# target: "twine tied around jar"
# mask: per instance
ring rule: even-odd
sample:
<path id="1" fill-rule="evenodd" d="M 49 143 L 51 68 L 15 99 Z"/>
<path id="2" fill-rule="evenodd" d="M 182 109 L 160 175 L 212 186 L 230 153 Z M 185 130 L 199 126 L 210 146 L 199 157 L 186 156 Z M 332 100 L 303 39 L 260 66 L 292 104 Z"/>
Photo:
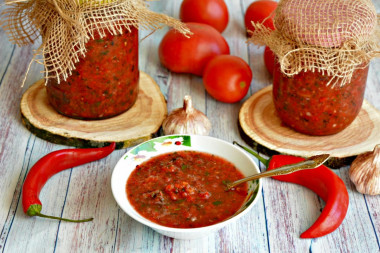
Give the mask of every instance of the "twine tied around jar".
<path id="1" fill-rule="evenodd" d="M 6 7 L 3 11 L 0 25 L 7 33 L 11 42 L 21 46 L 31 44 L 41 37 L 43 41 L 36 51 L 32 60 L 44 65 L 45 81 L 49 78 L 57 78 L 58 82 L 65 80 L 71 75 L 80 56 L 85 56 L 86 52 L 85 44 L 97 33 L 102 37 L 108 32 L 112 34 L 122 34 L 124 30 L 130 31 L 130 26 L 138 28 L 156 30 L 165 25 L 172 27 L 187 36 L 192 32 L 181 22 L 164 14 L 157 13 L 149 10 L 144 0 L 22 0 L 5 0 Z"/>
<path id="2" fill-rule="evenodd" d="M 344 85 L 350 82 L 353 73 L 357 68 L 366 68 L 372 58 L 380 56 L 380 19 L 371 0 L 280 0 L 274 15 L 275 30 L 268 29 L 261 23 L 252 23 L 254 28 L 248 41 L 255 44 L 268 46 L 278 58 L 282 73 L 290 77 L 302 71 L 317 71 L 332 77 L 327 85 Z"/>

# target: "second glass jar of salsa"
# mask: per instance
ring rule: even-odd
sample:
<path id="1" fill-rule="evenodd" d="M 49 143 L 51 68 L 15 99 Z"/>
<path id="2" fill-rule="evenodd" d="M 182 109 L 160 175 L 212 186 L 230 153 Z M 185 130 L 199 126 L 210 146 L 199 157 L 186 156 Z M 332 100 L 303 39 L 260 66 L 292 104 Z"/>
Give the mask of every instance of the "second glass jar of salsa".
<path id="1" fill-rule="evenodd" d="M 123 34 L 113 35 L 107 32 L 105 37 L 102 37 L 98 34 L 86 44 L 86 56 L 80 58 L 71 74 L 66 81 L 57 82 L 57 79 L 52 78 L 48 79 L 46 88 L 49 102 L 55 110 L 64 115 L 72 118 L 85 119 L 101 119 L 113 117 L 126 111 L 135 103 L 138 95 L 139 72 L 138 65 L 138 29 L 131 26 L 129 31 L 125 29 Z"/>
<path id="2" fill-rule="evenodd" d="M 318 136 L 335 134 L 341 131 L 351 124 L 352 122 L 360 112 L 363 101 L 368 71 L 368 66 L 356 69 L 352 77 L 351 81 L 342 86 L 338 84 L 334 85 L 328 84 L 332 77 L 316 71 L 303 71 L 291 77 L 287 76 L 281 72 L 279 64 L 276 64 L 273 77 L 273 100 L 278 115 L 284 124 L 303 134 L 314 135 Z"/>

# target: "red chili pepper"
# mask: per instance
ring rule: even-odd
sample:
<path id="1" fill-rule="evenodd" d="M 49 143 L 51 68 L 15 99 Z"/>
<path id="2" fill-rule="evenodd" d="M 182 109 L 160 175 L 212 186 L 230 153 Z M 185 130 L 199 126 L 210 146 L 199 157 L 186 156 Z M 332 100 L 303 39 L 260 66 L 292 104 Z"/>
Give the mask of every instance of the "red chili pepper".
<path id="1" fill-rule="evenodd" d="M 23 209 L 26 214 L 30 216 L 36 216 L 73 222 L 80 222 L 91 221 L 93 218 L 82 220 L 73 220 L 41 214 L 42 206 L 39 196 L 41 190 L 50 177 L 61 171 L 87 163 L 98 160 L 107 156 L 115 149 L 116 144 L 113 143 L 108 146 L 100 148 L 74 149 L 65 149 L 52 152 L 40 159 L 30 170 L 23 185 L 22 194 L 22 199 Z"/>
<path id="2" fill-rule="evenodd" d="M 324 200 L 326 204 L 321 214 L 311 227 L 301 234 L 300 238 L 314 238 L 326 235 L 338 228 L 345 218 L 349 204 L 349 196 L 345 184 L 337 175 L 324 165 L 322 165 L 314 169 L 297 171 L 291 174 L 271 177 L 277 180 L 301 185 L 311 190 Z M 305 160 L 304 158 L 287 155 L 273 155 L 269 161 L 265 159 L 253 151 L 234 142 L 236 144 L 255 156 L 267 166 L 267 170 L 271 170 L 285 165 L 297 163 Z"/>

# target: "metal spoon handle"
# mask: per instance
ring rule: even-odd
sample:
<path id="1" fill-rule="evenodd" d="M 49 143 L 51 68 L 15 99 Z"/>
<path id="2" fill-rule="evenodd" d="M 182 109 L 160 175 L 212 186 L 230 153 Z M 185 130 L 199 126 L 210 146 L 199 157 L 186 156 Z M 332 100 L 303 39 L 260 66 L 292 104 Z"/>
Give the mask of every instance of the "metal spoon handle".
<path id="1" fill-rule="evenodd" d="M 255 174 L 251 176 L 229 183 L 227 183 L 227 189 L 231 189 L 231 188 L 244 182 L 245 182 L 261 178 L 268 177 L 283 175 L 292 173 L 301 170 L 308 169 L 312 169 L 318 167 L 324 163 L 329 158 L 329 154 L 322 154 L 324 155 L 319 155 L 308 158 L 308 159 L 298 163 L 282 166 L 276 169 L 268 171 L 266 171 L 262 173 Z"/>

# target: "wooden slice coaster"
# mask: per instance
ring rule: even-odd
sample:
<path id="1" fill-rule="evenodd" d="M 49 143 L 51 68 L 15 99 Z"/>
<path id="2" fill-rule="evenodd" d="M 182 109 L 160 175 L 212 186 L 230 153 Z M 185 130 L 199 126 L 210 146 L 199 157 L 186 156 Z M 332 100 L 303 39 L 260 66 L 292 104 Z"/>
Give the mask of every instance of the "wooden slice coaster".
<path id="1" fill-rule="evenodd" d="M 151 139 L 161 126 L 162 122 L 167 115 L 166 101 L 159 87 L 149 75 L 140 71 L 139 92 L 137 100 L 133 106 L 126 112 L 117 116 L 108 119 L 98 120 L 80 120 L 67 117 L 60 114 L 53 109 L 49 104 L 44 84 L 44 80 L 40 80 L 33 84 L 23 95 L 21 102 L 21 111 L 23 124 L 33 133 L 37 136 L 50 142 L 77 147 L 99 147 L 107 145 L 111 142 L 116 142 L 119 149 L 135 145 L 147 140 Z"/>
<path id="2" fill-rule="evenodd" d="M 308 157 L 316 154 L 329 153 L 333 157 L 328 164 L 332 167 L 336 167 L 349 164 L 354 157 L 365 152 L 373 150 L 374 146 L 380 143 L 380 112 L 377 110 L 365 100 L 358 116 L 346 129 L 334 135 L 324 136 L 311 136 L 299 133 L 286 126 L 283 125 L 276 113 L 272 98 L 272 86 L 269 86 L 259 91 L 252 96 L 242 105 L 239 115 L 239 120 L 242 130 L 254 141 L 253 146 L 268 155 L 279 153 L 304 157 Z"/>

